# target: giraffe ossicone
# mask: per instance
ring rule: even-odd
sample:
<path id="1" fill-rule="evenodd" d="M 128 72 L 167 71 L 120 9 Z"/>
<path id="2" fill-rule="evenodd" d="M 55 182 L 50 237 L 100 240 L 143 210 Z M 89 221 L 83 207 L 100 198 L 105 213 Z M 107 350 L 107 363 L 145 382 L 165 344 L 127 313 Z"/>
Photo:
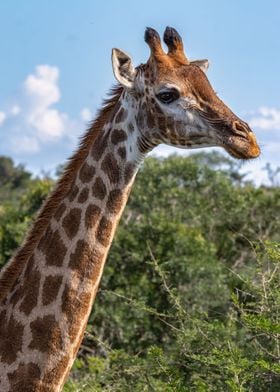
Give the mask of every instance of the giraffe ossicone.
<path id="1" fill-rule="evenodd" d="M 103 270 L 107 254 L 119 219 L 124 208 L 139 166 L 149 151 L 161 143 L 186 148 L 217 146 L 223 147 L 234 157 L 242 159 L 256 158 L 260 152 L 255 136 L 247 124 L 236 116 L 216 95 L 205 74 L 208 64 L 207 60 L 189 61 L 184 52 L 182 39 L 175 29 L 167 27 L 164 34 L 164 41 L 168 48 L 167 53 L 163 50 L 158 32 L 150 28 L 146 29 L 145 39 L 151 50 L 148 62 L 135 68 L 129 55 L 118 49 L 113 49 L 112 56 L 113 70 L 119 85 L 112 90 L 112 95 L 106 102 L 88 131 L 54 190 L 44 204 L 24 243 L 0 273 L 0 392 L 29 391 L 61 391 L 80 345 Z"/>

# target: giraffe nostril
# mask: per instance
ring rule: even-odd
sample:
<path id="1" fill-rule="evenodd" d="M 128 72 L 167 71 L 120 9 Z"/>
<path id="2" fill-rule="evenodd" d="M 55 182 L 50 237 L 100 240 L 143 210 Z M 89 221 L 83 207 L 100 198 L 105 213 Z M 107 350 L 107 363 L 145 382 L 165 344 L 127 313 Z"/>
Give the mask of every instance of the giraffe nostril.
<path id="1" fill-rule="evenodd" d="M 243 136 L 247 136 L 248 134 L 248 133 L 252 132 L 249 126 L 245 123 L 243 123 L 239 121 L 233 121 L 233 125 L 232 123 L 233 128 L 236 132 L 238 135 Z"/>

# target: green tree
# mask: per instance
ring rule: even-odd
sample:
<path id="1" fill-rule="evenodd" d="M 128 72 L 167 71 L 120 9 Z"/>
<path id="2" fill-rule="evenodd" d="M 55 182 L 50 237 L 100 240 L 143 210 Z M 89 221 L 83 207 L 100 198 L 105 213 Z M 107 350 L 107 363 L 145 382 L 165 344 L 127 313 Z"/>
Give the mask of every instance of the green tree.
<path id="1" fill-rule="evenodd" d="M 46 179 L 34 180 L 28 184 L 27 190 L 23 188 L 15 200 L 8 200 L 1 205 L 0 206 L 0 266 L 5 264 L 22 242 L 26 232 L 32 223 L 35 217 L 37 212 L 53 185 L 53 181 Z"/>
<path id="2" fill-rule="evenodd" d="M 26 171 L 23 165 L 21 165 L 15 166 L 15 165 L 12 159 L 4 156 L 0 156 L 0 184 L 1 188 L 4 185 L 9 183 L 10 186 L 14 188 L 18 188 L 22 186 L 26 181 L 30 179 L 31 175 L 32 174 L 27 171 Z"/>
<path id="3" fill-rule="evenodd" d="M 208 154 L 201 153 L 186 158 L 174 156 L 165 159 L 149 158 L 141 168 L 111 249 L 97 298 L 78 357 L 65 390 L 70 391 L 197 391 L 258 391 L 280 391 L 279 370 L 279 309 L 280 305 L 279 284 L 280 191 L 272 177 L 270 186 L 256 187 L 240 174 L 239 163 L 216 153 Z M 4 264 L 19 244 L 54 182 L 50 179 L 33 179 L 29 177 L 14 188 L 13 175 L 9 170 L 4 184 L 0 190 L 0 264 Z"/>

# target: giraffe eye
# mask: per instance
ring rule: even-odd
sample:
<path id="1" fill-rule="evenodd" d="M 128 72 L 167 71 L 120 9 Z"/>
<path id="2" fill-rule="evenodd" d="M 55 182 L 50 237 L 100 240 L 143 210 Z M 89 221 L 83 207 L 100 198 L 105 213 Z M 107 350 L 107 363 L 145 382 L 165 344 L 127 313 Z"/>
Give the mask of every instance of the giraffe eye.
<path id="1" fill-rule="evenodd" d="M 178 91 L 179 90 L 173 89 L 171 90 L 170 90 L 158 93 L 156 96 L 161 102 L 165 104 L 169 104 L 175 101 L 179 98 L 180 95 Z"/>

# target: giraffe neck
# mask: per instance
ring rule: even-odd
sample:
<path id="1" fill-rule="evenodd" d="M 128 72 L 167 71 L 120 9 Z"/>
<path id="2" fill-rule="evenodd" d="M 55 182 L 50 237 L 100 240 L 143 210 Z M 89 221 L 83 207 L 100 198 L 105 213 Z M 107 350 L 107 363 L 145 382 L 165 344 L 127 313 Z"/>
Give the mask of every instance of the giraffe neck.
<path id="1" fill-rule="evenodd" d="M 128 111 L 128 99 L 123 96 L 112 120 L 105 124 L 75 175 L 69 191 L 51 217 L 45 231 L 5 300 L 0 308 L 0 380 L 0 390 L 4 392 L 8 391 L 27 390 L 56 391 L 61 389 L 71 367 L 81 342 L 90 312 L 100 280 L 108 251 L 118 222 L 125 205 L 138 168 L 145 155 L 144 151 L 147 147 L 138 130 L 132 110 Z"/>

